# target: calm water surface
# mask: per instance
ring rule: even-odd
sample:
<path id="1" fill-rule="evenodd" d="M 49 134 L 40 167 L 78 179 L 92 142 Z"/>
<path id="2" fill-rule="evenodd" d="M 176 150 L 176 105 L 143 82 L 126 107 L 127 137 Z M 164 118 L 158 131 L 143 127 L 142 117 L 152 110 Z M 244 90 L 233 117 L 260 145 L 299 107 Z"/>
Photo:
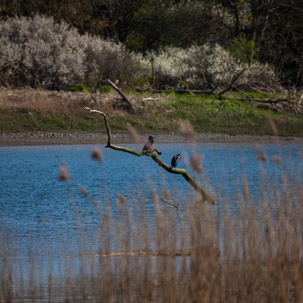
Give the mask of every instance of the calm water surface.
<path id="1" fill-rule="evenodd" d="M 141 220 L 143 208 L 147 216 L 152 216 L 154 209 L 151 190 L 156 189 L 161 199 L 163 188 L 168 188 L 175 202 L 180 202 L 181 210 L 199 198 L 181 176 L 168 173 L 158 166 L 148 157 L 139 157 L 105 148 L 100 145 L 73 145 L 71 146 L 42 146 L 8 147 L 0 148 L 0 221 L 9 234 L 13 234 L 21 245 L 21 254 L 26 254 L 26 247 L 34 237 L 36 245 L 47 242 L 60 255 L 61 251 L 57 244 L 69 239 L 71 244 L 63 248 L 71 253 L 77 253 L 77 242 L 79 223 L 75 218 L 75 210 L 80 220 L 83 228 L 87 230 L 88 234 L 100 225 L 100 213 L 108 207 L 112 210 L 113 220 L 120 220 L 121 214 L 117 207 L 117 195 L 122 194 L 126 197 L 135 224 Z M 192 175 L 200 178 L 204 188 L 220 201 L 213 209 L 220 207 L 228 202 L 232 214 L 237 215 L 239 193 L 243 192 L 243 174 L 247 179 L 250 192 L 256 202 L 255 207 L 259 207 L 258 203 L 262 204 L 262 185 L 269 195 L 273 194 L 273 187 L 282 187 L 282 170 L 287 177 L 289 186 L 295 186 L 302 180 L 303 172 L 302 145 L 294 143 L 263 144 L 262 146 L 268 158 L 267 162 L 257 161 L 258 144 L 231 144 L 207 143 L 194 145 L 180 144 L 156 144 L 162 152 L 161 158 L 169 164 L 173 154 L 181 153 L 182 159 L 178 167 L 188 169 Z M 189 158 L 192 152 L 201 155 L 203 173 L 197 176 L 190 166 Z M 62 161 L 67 165 L 72 179 L 69 183 L 58 181 L 59 171 Z M 94 147 L 101 148 L 104 160 L 102 164 L 90 158 Z M 279 156 L 283 162 L 282 166 L 271 160 L 275 156 Z M 84 196 L 79 188 L 81 184 L 89 193 L 89 198 Z M 176 211 L 171 206 L 161 205 L 167 211 Z M 135 145 L 129 145 L 130 148 L 141 149 Z"/>

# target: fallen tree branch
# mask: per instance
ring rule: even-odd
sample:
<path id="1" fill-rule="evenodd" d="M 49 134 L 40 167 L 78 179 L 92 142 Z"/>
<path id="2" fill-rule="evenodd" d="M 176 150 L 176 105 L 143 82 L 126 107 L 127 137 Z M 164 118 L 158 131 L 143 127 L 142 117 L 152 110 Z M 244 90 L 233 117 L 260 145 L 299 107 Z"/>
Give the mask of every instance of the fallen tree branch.
<path id="1" fill-rule="evenodd" d="M 108 84 L 112 87 L 118 92 L 125 102 L 129 104 L 132 108 L 132 104 L 131 103 L 121 90 L 111 81 L 108 79 L 106 80 L 102 83 L 106 83 Z"/>
<path id="2" fill-rule="evenodd" d="M 106 115 L 102 112 L 97 110 L 93 110 L 87 107 L 84 108 L 93 113 L 97 113 L 103 115 L 107 131 L 108 140 L 107 143 L 106 148 L 109 148 L 125 152 L 132 154 L 136 156 L 150 156 L 157 164 L 170 173 L 182 175 L 187 182 L 198 192 L 201 194 L 203 201 L 207 201 L 210 204 L 215 204 L 215 203 L 211 196 L 206 193 L 202 188 L 189 174 L 185 169 L 172 168 L 158 157 L 157 155 L 161 155 L 161 152 L 157 149 L 155 149 L 151 152 L 143 151 L 136 151 L 128 148 L 115 145 L 111 144 L 111 137 L 110 130 Z"/>
<path id="3" fill-rule="evenodd" d="M 275 110 L 282 112 L 287 111 L 293 111 L 297 113 L 302 113 L 303 109 L 303 107 L 299 105 L 299 101 L 286 99 L 287 98 L 282 98 L 262 99 L 252 98 L 252 97 L 246 94 L 245 94 L 247 98 L 236 98 L 234 99 L 238 101 L 251 102 L 249 103 L 255 106 L 267 106 L 272 109 Z"/>
<path id="4" fill-rule="evenodd" d="M 108 80 L 100 80 L 99 82 L 92 91 L 91 94 L 93 95 L 102 84 L 107 84 L 111 86 L 111 87 L 115 89 L 122 98 L 124 102 L 128 104 L 131 110 L 133 111 L 134 109 L 132 104 L 124 94 L 111 80 L 107 79 Z"/>
<path id="5" fill-rule="evenodd" d="M 253 98 L 253 102 L 259 103 L 263 103 L 264 105 L 264 103 L 275 104 L 283 102 L 290 103 L 290 101 L 289 100 L 285 98 L 269 99 L 261 99 Z"/>
<path id="6" fill-rule="evenodd" d="M 211 91 L 207 90 L 202 90 L 188 89 L 190 90 L 184 89 L 171 89 L 176 93 L 181 94 L 185 94 L 202 95 L 214 95 L 214 91 L 212 89 Z M 136 91 L 138 92 L 142 92 L 159 93 L 163 93 L 167 92 L 167 89 L 141 89 L 137 88 Z"/>
<path id="7" fill-rule="evenodd" d="M 224 93 L 228 91 L 232 88 L 234 84 L 246 69 L 245 68 L 239 72 L 232 80 L 233 81 L 231 81 L 229 86 L 219 93 L 217 94 L 220 96 L 224 94 Z"/>

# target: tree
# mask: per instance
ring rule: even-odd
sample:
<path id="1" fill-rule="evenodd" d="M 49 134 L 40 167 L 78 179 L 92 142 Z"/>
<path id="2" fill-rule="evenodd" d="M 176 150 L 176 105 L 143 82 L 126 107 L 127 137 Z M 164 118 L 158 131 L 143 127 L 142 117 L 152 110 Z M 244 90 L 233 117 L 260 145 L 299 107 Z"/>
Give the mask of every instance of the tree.
<path id="1" fill-rule="evenodd" d="M 303 21 L 302 17 L 303 11 L 303 1 L 289 0 L 217 0 L 217 5 L 222 5 L 223 8 L 229 12 L 229 16 L 219 17 L 218 15 L 218 20 L 224 25 L 228 32 L 227 38 L 224 42 L 224 46 L 232 46 L 234 53 L 243 53 L 243 46 L 253 46 L 251 55 L 257 60 L 272 65 L 279 72 L 284 85 L 290 82 L 297 86 L 303 85 L 302 75 L 303 71 L 302 55 L 303 51 Z M 238 49 L 234 48 L 238 45 Z"/>
<path id="2" fill-rule="evenodd" d="M 302 60 L 303 48 L 303 22 L 302 18 L 303 12 L 303 0 L 298 1 L 292 0 L 288 1 L 284 0 L 275 1 L 275 2 L 268 16 L 268 23 L 267 30 L 264 34 L 264 38 L 259 43 L 261 47 L 260 52 L 259 59 L 267 62 L 276 66 L 281 75 L 285 85 L 290 81 L 292 83 L 297 86 L 303 86 L 303 64 Z"/>

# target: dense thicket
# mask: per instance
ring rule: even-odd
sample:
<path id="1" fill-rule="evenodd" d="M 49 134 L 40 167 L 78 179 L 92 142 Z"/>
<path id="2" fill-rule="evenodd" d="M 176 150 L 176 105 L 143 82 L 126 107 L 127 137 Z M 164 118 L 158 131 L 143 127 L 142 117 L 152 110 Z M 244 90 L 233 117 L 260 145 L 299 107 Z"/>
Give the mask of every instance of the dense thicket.
<path id="1" fill-rule="evenodd" d="M 256 63 L 244 63 L 218 44 L 211 45 L 193 46 L 185 49 L 174 47 L 166 47 L 160 51 L 149 51 L 145 56 L 141 53 L 131 53 L 120 43 L 116 43 L 86 34 L 80 35 L 76 29 L 69 26 L 65 22 L 57 23 L 52 18 L 37 15 L 32 18 L 10 18 L 5 21 L 0 21 L 0 84 L 5 85 L 40 87 L 51 89 L 67 89 L 78 82 L 93 86 L 101 80 L 108 78 L 128 86 L 141 85 L 147 85 L 157 88 L 183 88 L 215 90 L 227 86 L 232 82 L 238 87 L 246 89 L 276 89 L 279 85 L 274 72 L 268 65 Z"/>
<path id="2" fill-rule="evenodd" d="M 256 62 L 266 63 L 273 67 L 285 85 L 303 86 L 303 62 L 302 58 L 303 48 L 303 0 L 141 0 L 76 0 L 49 1 L 41 0 L 0 0 L 1 19 L 17 16 L 35 16 L 37 13 L 53 17 L 55 21 L 63 21 L 77 28 L 80 34 L 91 33 L 103 39 L 110 39 L 123 44 L 130 50 L 146 53 L 152 51 L 161 51 L 168 46 L 186 49 L 195 46 L 214 45 L 218 44 L 228 50 L 237 58 L 245 64 L 252 64 Z"/>
<path id="3" fill-rule="evenodd" d="M 125 49 L 123 45 L 88 35 L 80 35 L 76 29 L 69 26 L 65 22 L 55 23 L 52 17 L 44 17 L 37 15 L 32 18 L 20 17 L 22 18 L 9 18 L 8 20 L 0 22 L 0 84 L 6 85 L 40 87 L 51 89 L 66 89 L 78 82 L 83 82 L 87 85 L 94 85 L 99 79 L 106 78 L 118 80 L 128 79 L 129 84 L 135 77 L 135 73 L 138 69 L 134 61 Z"/>

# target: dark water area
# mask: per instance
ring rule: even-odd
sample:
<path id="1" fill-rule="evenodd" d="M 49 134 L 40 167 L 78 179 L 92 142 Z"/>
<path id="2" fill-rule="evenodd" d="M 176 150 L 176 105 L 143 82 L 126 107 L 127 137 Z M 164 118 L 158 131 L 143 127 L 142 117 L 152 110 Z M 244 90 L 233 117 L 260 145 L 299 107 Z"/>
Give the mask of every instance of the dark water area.
<path id="1" fill-rule="evenodd" d="M 111 209 L 111 222 L 120 221 L 130 210 L 134 226 L 139 226 L 143 216 L 149 220 L 152 229 L 155 206 L 151 195 L 154 189 L 162 199 L 164 189 L 168 189 L 172 202 L 181 204 L 179 212 L 167 204 L 161 204 L 163 211 L 181 214 L 187 206 L 199 200 L 199 196 L 180 175 L 169 174 L 148 157 L 139 157 L 106 148 L 102 145 L 72 145 L 70 146 L 44 146 L 4 147 L 0 148 L 0 222 L 7 236 L 17 240 L 18 246 L 15 252 L 26 257 L 32 253 L 33 246 L 39 251 L 51 249 L 53 255 L 72 254 L 79 254 L 79 228 L 89 239 L 100 226 L 100 219 L 107 209 Z M 215 213 L 227 205 L 232 215 L 237 216 L 239 205 L 239 195 L 244 192 L 245 178 L 256 209 L 263 206 L 262 192 L 266 192 L 271 202 L 274 195 L 274 189 L 284 186 L 295 187 L 302 181 L 303 173 L 302 144 L 291 143 L 273 143 L 260 145 L 248 143 L 210 143 L 190 145 L 186 144 L 157 144 L 162 153 L 161 159 L 170 164 L 171 155 L 182 154 L 178 167 L 187 169 L 192 175 L 200 180 L 203 188 L 215 198 L 217 203 L 213 208 Z M 202 174 L 196 174 L 190 164 L 190 156 L 193 152 L 201 156 Z M 71 178 L 69 182 L 58 181 L 59 169 L 63 160 L 69 170 Z M 120 212 L 117 201 L 118 194 L 125 196 L 127 203 L 127 211 Z M 101 149 L 103 156 L 102 164 L 91 158 L 91 153 L 95 147 Z M 260 162 L 257 158 L 259 149 L 264 150 L 268 160 Z M 98 243 L 94 243 L 88 247 L 91 254 L 98 251 Z M 83 187 L 90 193 L 88 197 L 84 195 L 79 186 Z M 140 146 L 128 145 L 129 148 L 140 150 Z M 287 184 L 283 183 L 283 175 L 287 177 Z"/>

